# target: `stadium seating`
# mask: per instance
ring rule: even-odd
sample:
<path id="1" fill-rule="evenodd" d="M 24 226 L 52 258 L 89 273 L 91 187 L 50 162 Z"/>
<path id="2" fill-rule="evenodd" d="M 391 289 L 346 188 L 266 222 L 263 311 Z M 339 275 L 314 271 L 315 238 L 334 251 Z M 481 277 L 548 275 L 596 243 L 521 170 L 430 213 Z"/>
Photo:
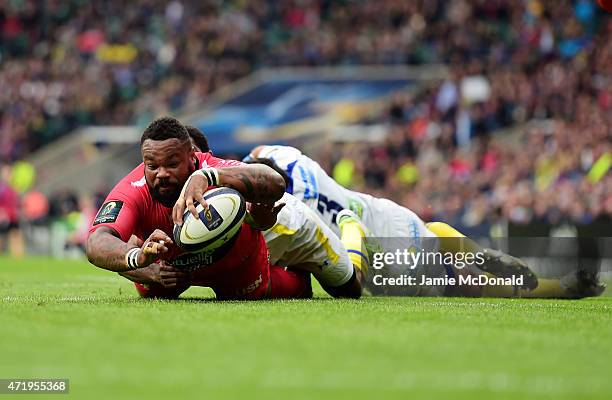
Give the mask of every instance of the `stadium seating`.
<path id="1" fill-rule="evenodd" d="M 29 2 L 3 2 L 0 6 L 0 87 L 0 161 L 11 163 L 75 128 L 87 124 L 144 124 L 158 114 L 194 111 L 215 90 L 263 66 L 403 64 L 446 63 L 451 69 L 450 77 L 419 96 L 400 96 L 392 100 L 377 122 L 388 123 L 388 137 L 385 143 L 340 149 L 364 162 L 356 166 L 355 187 L 401 201 L 427 219 L 441 219 L 466 227 L 488 227 L 501 219 L 521 223 L 536 221 L 555 223 L 565 220 L 584 223 L 612 214 L 612 199 L 609 169 L 612 91 L 609 82 L 609 66 L 612 62 L 612 23 L 592 2 L 542 0 L 523 2 L 509 0 L 448 2 L 429 0 L 405 2 L 389 0 L 350 3 L 313 0 L 296 2 L 252 1 L 247 2 L 149 1 L 91 3 L 73 0 L 51 3 L 47 9 L 36 8 Z M 506 146 L 501 128 L 510 128 L 521 147 Z M 318 159 L 331 171 L 340 158 L 336 155 Z"/>

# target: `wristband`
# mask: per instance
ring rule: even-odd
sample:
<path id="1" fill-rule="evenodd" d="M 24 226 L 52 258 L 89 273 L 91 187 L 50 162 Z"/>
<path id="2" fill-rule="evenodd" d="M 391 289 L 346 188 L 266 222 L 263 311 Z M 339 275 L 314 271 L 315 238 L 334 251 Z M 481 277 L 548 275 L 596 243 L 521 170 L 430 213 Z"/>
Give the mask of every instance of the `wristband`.
<path id="1" fill-rule="evenodd" d="M 204 176 L 207 180 L 209 186 L 219 186 L 219 173 L 217 169 L 209 167 L 205 167 L 192 173 L 184 184 L 180 197 L 184 196 L 186 190 L 193 176 L 199 175 Z"/>
<path id="2" fill-rule="evenodd" d="M 127 266 L 131 269 L 135 269 L 139 268 L 138 261 L 138 255 L 139 257 L 141 251 L 140 248 L 136 247 L 131 249 L 126 253 L 126 262 Z"/>
<path id="3" fill-rule="evenodd" d="M 218 186 L 219 184 L 219 173 L 217 169 L 213 168 L 205 167 L 200 170 L 200 171 L 204 177 L 205 176 L 208 182 L 209 187 L 210 186 Z"/>

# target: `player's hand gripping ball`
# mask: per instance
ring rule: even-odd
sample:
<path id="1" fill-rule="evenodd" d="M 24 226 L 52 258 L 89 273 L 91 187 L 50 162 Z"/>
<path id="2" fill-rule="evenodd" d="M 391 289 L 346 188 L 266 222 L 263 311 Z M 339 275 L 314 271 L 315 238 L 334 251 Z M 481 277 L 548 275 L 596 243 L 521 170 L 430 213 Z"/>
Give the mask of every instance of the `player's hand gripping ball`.
<path id="1" fill-rule="evenodd" d="M 184 211 L 182 226 L 174 225 L 174 235 L 175 243 L 184 250 L 192 253 L 214 251 L 233 238 L 239 230 L 246 215 L 246 202 L 239 192 L 230 188 L 223 187 L 210 190 L 204 194 L 204 198 L 208 205 L 207 210 L 199 203 L 194 204 L 199 218 L 195 218 L 188 209 Z"/>

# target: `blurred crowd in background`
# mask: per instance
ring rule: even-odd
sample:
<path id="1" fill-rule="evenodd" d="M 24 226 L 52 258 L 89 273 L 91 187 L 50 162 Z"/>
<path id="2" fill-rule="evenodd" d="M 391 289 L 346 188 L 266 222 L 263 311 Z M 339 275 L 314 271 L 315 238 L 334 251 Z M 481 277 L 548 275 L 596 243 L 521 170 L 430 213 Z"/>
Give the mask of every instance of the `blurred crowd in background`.
<path id="1" fill-rule="evenodd" d="M 211 92 L 262 67 L 287 65 L 446 64 L 450 70 L 449 78 L 419 94 L 395 96 L 381 115 L 369 116 L 362 124 L 384 123 L 389 133 L 384 143 L 334 145 L 317 160 L 344 185 L 393 199 L 415 210 L 424 220 L 439 219 L 464 227 L 487 225 L 503 219 L 519 223 L 534 221 L 557 223 L 568 220 L 583 224 L 612 214 L 612 91 L 612 16 L 598 9 L 595 1 L 519 0 L 423 0 L 333 1 L 329 0 L 241 1 L 134 0 L 130 2 L 73 0 L 13 0 L 0 3 L 0 160 L 4 164 L 0 192 L 0 227 L 12 226 L 15 216 L 9 205 L 27 200 L 28 190 L 17 187 L 10 166 L 33 151 L 77 127 L 88 124 L 146 124 L 156 116 L 197 110 Z M 68 192 L 52 197 L 52 204 L 37 207 L 49 216 L 73 226 L 76 212 L 88 216 L 99 205 L 94 196 L 84 199 Z M 500 133 L 501 128 L 515 133 Z"/>

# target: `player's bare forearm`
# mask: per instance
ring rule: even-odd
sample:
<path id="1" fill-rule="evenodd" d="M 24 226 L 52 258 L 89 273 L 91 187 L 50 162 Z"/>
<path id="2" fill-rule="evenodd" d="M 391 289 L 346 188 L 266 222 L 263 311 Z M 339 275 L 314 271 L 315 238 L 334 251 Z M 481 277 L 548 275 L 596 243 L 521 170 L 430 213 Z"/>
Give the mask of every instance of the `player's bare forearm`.
<path id="1" fill-rule="evenodd" d="M 130 246 L 117 237 L 114 230 L 104 227 L 100 227 L 90 235 L 87 241 L 87 247 L 86 251 L 89 262 L 101 268 L 116 272 L 122 272 L 130 270 L 125 261 L 125 256 Z"/>
<path id="2" fill-rule="evenodd" d="M 250 164 L 241 166 L 223 168 L 219 169 L 219 180 L 221 185 L 233 188 L 241 193 L 244 197 L 246 201 L 254 203 L 274 203 L 282 197 L 285 190 L 285 183 L 281 175 L 268 166 L 260 164 Z"/>
<path id="3" fill-rule="evenodd" d="M 113 229 L 106 227 L 100 227 L 89 236 L 87 243 L 87 252 L 88 260 L 93 264 L 101 268 L 116 272 L 123 272 L 138 268 L 144 268 L 148 266 L 169 250 L 167 246 L 173 243 L 167 234 L 159 229 L 155 229 L 144 242 L 134 235 L 130 239 L 127 243 L 122 241 Z M 133 249 L 140 249 L 136 251 Z"/>

